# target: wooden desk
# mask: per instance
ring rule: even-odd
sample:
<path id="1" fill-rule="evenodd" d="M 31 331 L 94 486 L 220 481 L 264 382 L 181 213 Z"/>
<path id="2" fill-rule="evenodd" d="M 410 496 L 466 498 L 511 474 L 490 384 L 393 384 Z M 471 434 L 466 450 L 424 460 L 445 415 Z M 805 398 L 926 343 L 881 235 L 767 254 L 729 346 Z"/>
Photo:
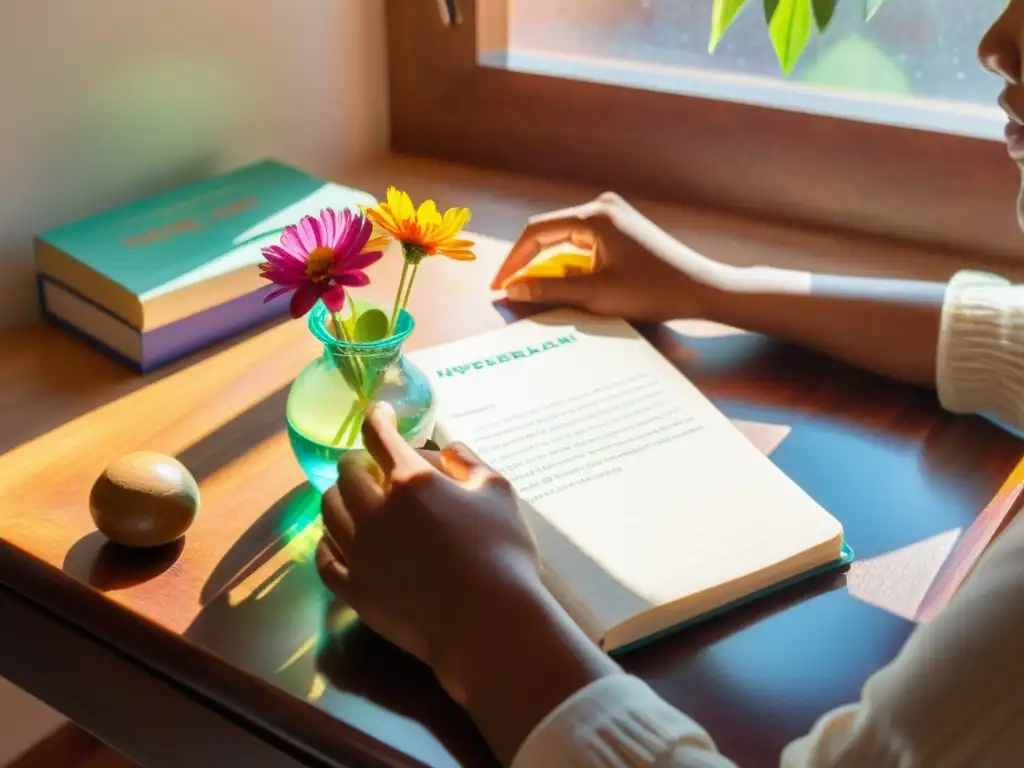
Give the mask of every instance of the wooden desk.
<path id="1" fill-rule="evenodd" d="M 316 502 L 292 457 L 282 426 L 287 385 L 318 351 L 302 322 L 286 322 L 151 375 L 139 378 L 63 333 L 42 326 L 0 337 L 0 579 L 13 601 L 89 641 L 147 677 L 147 697 L 162 687 L 267 744 L 283 760 L 330 766 L 375 764 L 488 765 L 492 759 L 467 718 L 444 697 L 428 672 L 362 628 L 320 585 L 309 562 Z M 882 380 L 758 336 L 731 333 L 699 322 L 650 329 L 650 338 L 733 419 L 781 427 L 785 436 L 772 455 L 777 464 L 842 521 L 860 562 L 847 574 L 829 574 L 626 656 L 623 663 L 707 727 L 725 753 L 745 766 L 776 765 L 779 750 L 829 708 L 855 699 L 868 674 L 894 657 L 919 615 L 975 549 L 969 544 L 998 524 L 1002 506 L 964 537 L 1020 458 L 1021 443 L 982 419 L 943 414 L 932 394 Z M 93 530 L 87 507 L 88 488 L 110 457 L 140 447 L 179 456 L 202 484 L 203 510 L 183 545 L 149 556 L 120 552 Z M 422 269 L 411 308 L 419 322 L 411 346 L 429 345 L 502 324 L 485 287 L 503 252 L 500 242 L 485 241 L 474 265 L 433 260 Z M 60 707 L 62 696 L 92 696 L 93 705 L 74 709 L 85 719 L 119 691 L 114 671 L 108 692 L 58 655 L 63 646 L 38 640 L 19 648 L 26 658 L 50 653 L 62 679 L 28 687 Z M 129 733 L 146 721 L 147 700 L 139 697 L 136 717 L 127 711 L 119 723 L 83 723 L 131 754 Z M 397 275 L 393 258 L 367 292 L 386 303 Z M 4 651 L 0 672 L 15 668 L 19 660 Z M 52 637 L 40 623 L 24 637 Z"/>

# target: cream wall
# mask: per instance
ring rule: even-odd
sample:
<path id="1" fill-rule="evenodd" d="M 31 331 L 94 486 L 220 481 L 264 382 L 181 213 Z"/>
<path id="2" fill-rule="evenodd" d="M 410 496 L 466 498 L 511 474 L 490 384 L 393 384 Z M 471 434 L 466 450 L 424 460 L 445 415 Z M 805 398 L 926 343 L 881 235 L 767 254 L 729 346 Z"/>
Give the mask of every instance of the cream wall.
<path id="1" fill-rule="evenodd" d="M 0 0 L 0 325 L 0 330 L 35 319 L 30 238 L 34 233 L 176 183 L 265 156 L 274 156 L 318 173 L 335 172 L 386 147 L 386 90 L 382 0 Z"/>
<path id="2" fill-rule="evenodd" d="M 30 240 L 34 233 L 185 180 L 271 155 L 321 174 L 334 174 L 386 148 L 387 114 L 382 0 L 0 0 L 0 329 L 31 322 L 36 316 Z M 55 726 L 60 718 L 0 679 L 0 766 Z"/>

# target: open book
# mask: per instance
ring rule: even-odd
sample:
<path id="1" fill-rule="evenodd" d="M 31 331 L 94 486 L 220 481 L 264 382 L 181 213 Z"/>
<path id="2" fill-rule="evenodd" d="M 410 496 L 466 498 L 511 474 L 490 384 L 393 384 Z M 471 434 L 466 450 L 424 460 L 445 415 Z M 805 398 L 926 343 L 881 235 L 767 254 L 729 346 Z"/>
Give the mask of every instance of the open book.
<path id="1" fill-rule="evenodd" d="M 848 562 L 853 554 L 845 547 L 842 526 L 769 461 L 678 371 L 626 322 L 557 309 L 469 339 L 417 352 L 410 356 L 431 379 L 438 398 L 436 442 L 463 441 L 514 484 L 537 539 L 549 589 L 584 630 L 607 651 L 619 650 L 807 575 Z"/>

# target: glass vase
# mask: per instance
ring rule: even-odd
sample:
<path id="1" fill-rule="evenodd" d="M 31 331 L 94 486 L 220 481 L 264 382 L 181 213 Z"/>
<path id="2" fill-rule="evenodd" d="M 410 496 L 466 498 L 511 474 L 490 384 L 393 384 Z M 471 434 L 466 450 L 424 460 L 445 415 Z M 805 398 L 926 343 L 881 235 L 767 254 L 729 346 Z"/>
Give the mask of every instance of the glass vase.
<path id="1" fill-rule="evenodd" d="M 434 424 L 434 393 L 425 374 L 402 355 L 402 345 L 416 326 L 413 317 L 403 309 L 390 337 L 377 341 L 361 343 L 342 340 L 329 330 L 333 319 L 325 306 L 319 302 L 309 314 L 308 328 L 323 345 L 323 353 L 306 366 L 291 385 L 286 406 L 287 430 L 295 457 L 312 485 L 321 493 L 335 483 L 338 477 L 338 462 L 345 452 L 364 448 L 360 431 L 369 402 L 387 401 L 396 411 L 399 432 L 413 447 L 420 447 L 430 438 Z"/>

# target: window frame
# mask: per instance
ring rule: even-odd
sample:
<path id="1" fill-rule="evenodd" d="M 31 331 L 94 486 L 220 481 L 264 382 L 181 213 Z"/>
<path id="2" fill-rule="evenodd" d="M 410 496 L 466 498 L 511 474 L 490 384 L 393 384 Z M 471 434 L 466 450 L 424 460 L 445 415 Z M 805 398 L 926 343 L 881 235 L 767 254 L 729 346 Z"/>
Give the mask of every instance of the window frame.
<path id="1" fill-rule="evenodd" d="M 1024 258 L 1024 239 L 1016 222 L 1015 203 L 1021 175 L 1000 141 L 749 104 L 514 71 L 480 64 L 480 53 L 492 61 L 508 48 L 506 0 L 438 0 L 434 3 L 387 0 L 386 21 L 389 73 L 391 146 L 393 151 L 610 188 L 622 193 L 732 210 L 754 217 L 871 235 L 997 259 Z"/>

